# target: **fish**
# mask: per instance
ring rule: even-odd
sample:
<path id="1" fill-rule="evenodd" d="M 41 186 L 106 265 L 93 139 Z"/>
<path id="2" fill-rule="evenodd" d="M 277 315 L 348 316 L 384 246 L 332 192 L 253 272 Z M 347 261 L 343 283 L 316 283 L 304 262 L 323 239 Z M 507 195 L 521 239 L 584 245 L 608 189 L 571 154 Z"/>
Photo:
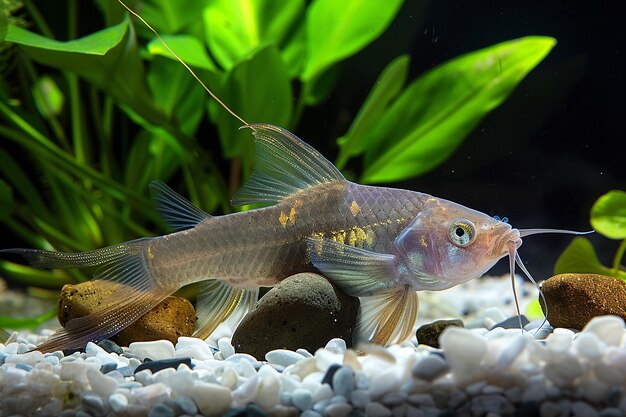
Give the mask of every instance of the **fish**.
<path id="1" fill-rule="evenodd" d="M 514 285 L 515 264 L 536 284 L 517 252 L 523 237 L 541 233 L 583 234 L 588 233 L 556 229 L 515 229 L 508 222 L 450 201 L 415 191 L 357 184 L 346 180 L 339 170 L 319 152 L 286 129 L 265 123 L 248 123 L 220 100 L 142 17 L 118 0 L 126 10 L 141 21 L 200 84 L 215 101 L 253 133 L 255 146 L 255 167 L 250 179 L 232 198 L 234 206 L 263 203 L 265 207 L 215 217 L 203 211 L 160 181 L 153 181 L 149 187 L 157 211 L 174 232 L 161 236 L 142 238 L 90 251 L 73 253 L 23 248 L 3 249 L 0 253 L 20 254 L 36 268 L 88 268 L 94 270 L 93 280 L 117 283 L 98 309 L 86 316 L 72 319 L 35 349 L 44 352 L 82 348 L 88 343 L 111 337 L 130 325 L 178 289 L 190 284 L 198 283 L 196 337 L 206 339 L 224 321 L 232 330 L 254 306 L 261 287 L 270 287 L 299 272 L 319 272 L 347 294 L 359 298 L 360 306 L 352 344 L 372 343 L 386 345 L 403 342 L 411 336 L 418 312 L 418 290 L 444 290 L 482 276 L 499 260 L 508 255 L 511 280 Z"/>
<path id="2" fill-rule="evenodd" d="M 506 222 L 457 203 L 416 191 L 358 184 L 347 180 L 335 166 L 312 147 L 287 130 L 274 125 L 257 123 L 243 126 L 253 132 L 256 153 L 254 170 L 249 180 L 234 196 L 232 202 L 236 206 L 263 203 L 265 207 L 219 216 L 210 216 L 160 181 L 150 183 L 151 196 L 161 217 L 175 231 L 162 236 L 142 238 L 91 251 L 72 253 L 33 249 L 5 249 L 0 252 L 22 255 L 36 268 L 97 268 L 93 279 L 110 281 L 119 284 L 100 309 L 87 316 L 71 320 L 36 349 L 45 352 L 83 347 L 86 343 L 112 337 L 183 286 L 199 282 L 196 337 L 206 338 L 224 321 L 233 329 L 254 306 L 260 287 L 271 287 L 287 277 L 302 272 L 319 272 L 346 293 L 361 300 L 353 342 L 386 345 L 403 342 L 411 336 L 418 310 L 418 290 L 443 290 L 482 276 L 501 258 L 508 256 L 512 278 L 516 263 L 530 277 L 517 252 L 524 236 L 545 232 L 580 233 L 571 231 L 544 229 L 518 230 Z"/>

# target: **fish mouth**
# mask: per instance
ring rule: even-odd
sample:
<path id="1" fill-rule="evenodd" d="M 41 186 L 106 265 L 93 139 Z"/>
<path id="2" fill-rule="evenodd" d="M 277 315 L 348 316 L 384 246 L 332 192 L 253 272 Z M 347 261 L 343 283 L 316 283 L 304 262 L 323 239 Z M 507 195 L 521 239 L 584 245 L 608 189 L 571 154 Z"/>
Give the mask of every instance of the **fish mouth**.
<path id="1" fill-rule="evenodd" d="M 509 230 L 501 234 L 503 235 L 499 237 L 494 245 L 492 254 L 497 257 L 500 258 L 509 254 L 509 248 L 512 243 L 516 250 L 522 245 L 522 241 L 519 230 L 514 228 L 510 228 L 510 225 L 505 225 Z"/>

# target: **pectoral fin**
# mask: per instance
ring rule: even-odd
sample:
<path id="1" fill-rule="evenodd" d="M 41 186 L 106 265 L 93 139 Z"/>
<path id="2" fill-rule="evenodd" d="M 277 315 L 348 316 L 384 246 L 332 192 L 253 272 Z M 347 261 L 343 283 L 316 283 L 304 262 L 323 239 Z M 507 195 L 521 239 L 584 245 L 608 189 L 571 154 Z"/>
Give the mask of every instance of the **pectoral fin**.
<path id="1" fill-rule="evenodd" d="M 377 253 L 337 242 L 324 238 L 307 238 L 308 253 L 311 263 L 347 294 L 360 297 L 370 295 L 396 287 L 398 284 L 395 279 L 394 264 L 395 257 L 389 254 Z"/>
<path id="2" fill-rule="evenodd" d="M 384 346 L 396 343 L 402 343 L 411 337 L 413 329 L 417 316 L 419 302 L 417 292 L 407 287 L 400 290 L 391 290 L 368 297 L 360 297 L 361 304 L 356 331 L 353 340 L 354 344 L 363 343 L 376 343 Z"/>
<path id="3" fill-rule="evenodd" d="M 257 288 L 252 289 L 234 288 L 220 281 L 214 280 L 200 282 L 196 305 L 197 317 L 196 330 L 193 336 L 203 339 L 207 339 L 220 323 L 225 322 L 233 331 L 243 318 L 254 306 L 257 300 L 259 289 Z"/>

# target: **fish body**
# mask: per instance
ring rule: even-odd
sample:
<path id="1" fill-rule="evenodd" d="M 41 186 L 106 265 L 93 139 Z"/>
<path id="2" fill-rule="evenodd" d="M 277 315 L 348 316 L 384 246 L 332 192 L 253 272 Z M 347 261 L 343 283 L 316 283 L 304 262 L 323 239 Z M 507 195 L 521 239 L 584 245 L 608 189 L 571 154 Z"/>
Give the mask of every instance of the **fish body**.
<path id="1" fill-rule="evenodd" d="M 3 251 L 22 254 L 35 266 L 53 268 L 96 267 L 95 279 L 115 281 L 119 286 L 104 307 L 85 317 L 72 320 L 37 349 L 44 351 L 81 347 L 87 342 L 109 337 L 130 324 L 173 292 L 187 284 L 200 282 L 196 308 L 198 317 L 196 336 L 206 338 L 223 321 L 234 327 L 253 306 L 260 286 L 272 286 L 292 274 L 308 271 L 319 271 L 349 295 L 360 297 L 361 303 L 355 340 L 387 344 L 404 341 L 411 335 L 418 308 L 417 291 L 445 289 L 480 276 L 502 257 L 517 258 L 516 250 L 521 244 L 520 232 L 504 222 L 456 203 L 414 191 L 361 185 L 347 181 L 333 165 L 314 149 L 286 130 L 272 125 L 255 124 L 246 126 L 254 132 L 257 155 L 255 170 L 249 181 L 233 199 L 234 204 L 267 203 L 268 207 L 216 217 L 203 212 L 162 183 L 152 183 L 151 188 L 157 211 L 177 231 L 164 236 L 141 239 L 87 252 L 69 253 L 29 249 L 12 249 Z"/>

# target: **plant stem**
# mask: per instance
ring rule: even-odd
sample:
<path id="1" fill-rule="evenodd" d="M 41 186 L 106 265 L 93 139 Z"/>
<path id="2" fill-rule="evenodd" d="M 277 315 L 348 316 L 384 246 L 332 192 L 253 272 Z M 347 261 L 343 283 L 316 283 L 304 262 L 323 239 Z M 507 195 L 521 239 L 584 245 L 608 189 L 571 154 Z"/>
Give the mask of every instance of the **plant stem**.
<path id="1" fill-rule="evenodd" d="M 626 239 L 623 239 L 620 244 L 613 260 L 612 268 L 612 272 L 614 276 L 618 276 L 618 273 L 620 269 L 622 259 L 626 250 Z"/>
<path id="2" fill-rule="evenodd" d="M 55 39 L 55 37 L 41 14 L 32 1 L 28 0 L 24 0 L 23 3 L 26 8 L 33 19 L 36 25 L 44 36 L 49 37 L 47 38 Z"/>

